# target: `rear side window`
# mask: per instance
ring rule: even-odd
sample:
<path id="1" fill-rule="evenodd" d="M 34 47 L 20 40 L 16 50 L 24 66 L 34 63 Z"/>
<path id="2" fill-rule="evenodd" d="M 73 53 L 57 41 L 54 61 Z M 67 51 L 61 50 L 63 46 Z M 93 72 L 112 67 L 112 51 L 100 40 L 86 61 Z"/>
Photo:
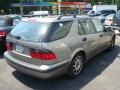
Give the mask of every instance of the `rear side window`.
<path id="1" fill-rule="evenodd" d="M 96 33 L 95 28 L 93 26 L 92 22 L 88 19 L 84 20 L 80 20 L 80 22 L 82 26 L 82 27 L 84 30 L 85 34 L 92 34 Z"/>
<path id="2" fill-rule="evenodd" d="M 51 27 L 50 33 L 49 34 L 48 41 L 52 41 L 60 39 L 66 36 L 68 33 L 71 27 L 72 23 L 72 21 L 64 21 L 62 22 L 54 22 Z"/>

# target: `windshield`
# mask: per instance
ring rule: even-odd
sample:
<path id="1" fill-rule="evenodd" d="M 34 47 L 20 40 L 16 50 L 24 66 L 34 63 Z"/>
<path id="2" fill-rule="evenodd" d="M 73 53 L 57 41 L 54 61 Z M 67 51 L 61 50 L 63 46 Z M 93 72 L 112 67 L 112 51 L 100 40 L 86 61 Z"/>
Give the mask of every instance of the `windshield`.
<path id="1" fill-rule="evenodd" d="M 99 12 L 102 14 L 108 14 L 106 15 L 111 14 L 117 13 L 113 10 L 103 10 Z"/>
<path id="2" fill-rule="evenodd" d="M 49 23 L 35 22 L 23 22 L 19 23 L 11 32 L 11 35 L 17 37 L 18 37 L 23 40 L 34 42 L 39 42 L 40 41 L 41 42 L 45 34 L 48 29 L 49 25 Z"/>

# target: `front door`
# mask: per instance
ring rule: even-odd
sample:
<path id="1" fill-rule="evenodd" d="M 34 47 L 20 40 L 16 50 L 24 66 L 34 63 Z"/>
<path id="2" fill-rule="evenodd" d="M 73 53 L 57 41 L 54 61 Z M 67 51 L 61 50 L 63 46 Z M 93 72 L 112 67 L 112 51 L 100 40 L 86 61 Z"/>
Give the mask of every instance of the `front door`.
<path id="1" fill-rule="evenodd" d="M 92 19 L 92 21 L 95 27 L 98 34 L 99 34 L 100 40 L 100 48 L 99 49 L 101 50 L 106 48 L 106 46 L 107 48 L 109 44 L 110 45 L 111 38 L 111 34 L 110 33 L 112 32 L 104 32 L 104 27 L 102 23 L 96 19 Z"/>

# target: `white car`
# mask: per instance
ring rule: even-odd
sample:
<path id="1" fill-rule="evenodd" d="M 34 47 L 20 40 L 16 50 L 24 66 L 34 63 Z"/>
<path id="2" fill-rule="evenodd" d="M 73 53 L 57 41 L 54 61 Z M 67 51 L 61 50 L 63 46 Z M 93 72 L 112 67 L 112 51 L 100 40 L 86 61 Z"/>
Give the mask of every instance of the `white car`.
<path id="1" fill-rule="evenodd" d="M 113 22 L 113 19 L 115 14 L 111 14 L 107 16 L 106 17 L 104 23 L 104 25 L 111 26 Z"/>

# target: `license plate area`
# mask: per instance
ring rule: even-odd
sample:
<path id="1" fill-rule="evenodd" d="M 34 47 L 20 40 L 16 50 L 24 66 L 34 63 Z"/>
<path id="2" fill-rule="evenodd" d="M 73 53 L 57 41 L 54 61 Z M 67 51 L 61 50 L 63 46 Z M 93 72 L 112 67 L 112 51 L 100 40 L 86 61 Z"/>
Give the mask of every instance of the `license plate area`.
<path id="1" fill-rule="evenodd" d="M 18 45 L 14 45 L 14 51 L 25 55 L 30 55 L 30 52 L 29 47 L 23 46 L 24 45 L 20 45 L 16 44 Z"/>
<path id="2" fill-rule="evenodd" d="M 24 52 L 24 47 L 20 45 L 16 45 L 15 51 L 20 52 L 20 53 Z"/>
<path id="3" fill-rule="evenodd" d="M 26 55 L 30 55 L 30 52 L 29 47 L 23 46 L 24 45 L 20 45 L 16 44 L 18 45 L 14 45 L 14 50 L 13 51 Z"/>

